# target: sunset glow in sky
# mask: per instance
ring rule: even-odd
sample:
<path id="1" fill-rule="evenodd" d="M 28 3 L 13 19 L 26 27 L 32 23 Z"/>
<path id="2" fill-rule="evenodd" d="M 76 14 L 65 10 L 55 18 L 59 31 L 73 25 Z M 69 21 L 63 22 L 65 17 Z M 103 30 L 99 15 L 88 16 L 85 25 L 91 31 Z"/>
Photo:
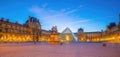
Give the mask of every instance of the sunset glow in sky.
<path id="1" fill-rule="evenodd" d="M 3 18 L 7 19 L 9 18 L 11 22 L 15 22 L 17 21 L 21 24 L 25 23 L 25 22 L 28 18 L 28 16 L 33 16 L 39 19 L 40 22 L 42 26 L 42 29 L 46 30 L 50 30 L 52 27 L 52 26 L 56 25 L 58 29 L 59 32 L 63 31 L 66 27 L 68 27 L 74 32 L 75 32 L 79 29 L 77 28 L 83 28 L 85 32 L 86 30 L 88 32 L 93 31 L 101 31 L 101 29 L 105 30 L 106 25 L 107 25 L 111 22 L 115 22 L 117 25 L 118 21 L 118 15 L 120 12 L 120 0 L 2 0 L 0 2 L 0 17 L 5 17 Z"/>

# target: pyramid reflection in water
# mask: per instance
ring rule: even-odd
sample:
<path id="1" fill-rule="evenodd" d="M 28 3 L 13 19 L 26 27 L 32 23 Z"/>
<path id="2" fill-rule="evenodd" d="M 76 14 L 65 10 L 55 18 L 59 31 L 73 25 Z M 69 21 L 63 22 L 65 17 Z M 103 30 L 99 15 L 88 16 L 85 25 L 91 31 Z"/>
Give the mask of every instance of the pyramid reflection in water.
<path id="1" fill-rule="evenodd" d="M 61 42 L 74 42 L 78 40 L 78 39 L 74 34 L 73 32 L 72 34 L 72 32 L 68 27 L 60 34 L 59 39 Z"/>

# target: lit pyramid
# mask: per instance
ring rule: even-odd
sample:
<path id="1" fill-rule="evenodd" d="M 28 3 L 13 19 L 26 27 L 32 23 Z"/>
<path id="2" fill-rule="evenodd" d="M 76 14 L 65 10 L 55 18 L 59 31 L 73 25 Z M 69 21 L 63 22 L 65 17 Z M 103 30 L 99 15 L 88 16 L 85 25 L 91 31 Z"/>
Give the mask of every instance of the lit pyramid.
<path id="1" fill-rule="evenodd" d="M 72 33 L 72 32 L 68 27 L 60 34 L 59 39 L 61 42 L 73 42 L 77 41 L 78 38 L 73 34 L 75 33 Z"/>

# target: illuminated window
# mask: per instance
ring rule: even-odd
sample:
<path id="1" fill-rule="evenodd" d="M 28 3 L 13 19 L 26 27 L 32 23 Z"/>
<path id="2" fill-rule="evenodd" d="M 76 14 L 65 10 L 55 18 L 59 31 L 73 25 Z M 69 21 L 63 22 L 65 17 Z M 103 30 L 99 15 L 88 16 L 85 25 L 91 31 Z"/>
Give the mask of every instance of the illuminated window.
<path id="1" fill-rule="evenodd" d="M 88 40 L 87 38 L 87 42 L 90 42 L 89 38 Z"/>
<path id="2" fill-rule="evenodd" d="M 69 36 L 67 34 L 66 36 L 66 40 L 69 40 Z"/>

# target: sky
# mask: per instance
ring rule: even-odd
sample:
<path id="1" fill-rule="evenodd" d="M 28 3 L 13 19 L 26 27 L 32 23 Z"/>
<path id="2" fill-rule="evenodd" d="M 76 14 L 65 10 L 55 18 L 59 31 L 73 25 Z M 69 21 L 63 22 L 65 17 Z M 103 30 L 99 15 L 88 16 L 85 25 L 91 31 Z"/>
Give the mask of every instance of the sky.
<path id="1" fill-rule="evenodd" d="M 120 0 L 1 0 L 0 3 L 0 18 L 3 17 L 4 17 L 6 21 L 6 19 L 9 19 L 9 21 L 14 23 L 14 22 L 18 21 L 18 23 L 22 24 L 26 23 L 25 22 L 28 18 L 28 16 L 32 16 L 38 18 L 41 25 L 42 29 L 47 30 L 51 30 L 52 26 L 57 26 L 58 31 L 61 32 L 67 27 L 68 27 L 72 30 L 70 31 L 77 32 L 77 31 L 79 28 L 83 28 L 85 32 L 101 31 L 101 29 L 105 30 L 107 25 L 111 22 L 116 22 L 114 23 L 118 24 L 118 15 L 120 12 Z"/>

